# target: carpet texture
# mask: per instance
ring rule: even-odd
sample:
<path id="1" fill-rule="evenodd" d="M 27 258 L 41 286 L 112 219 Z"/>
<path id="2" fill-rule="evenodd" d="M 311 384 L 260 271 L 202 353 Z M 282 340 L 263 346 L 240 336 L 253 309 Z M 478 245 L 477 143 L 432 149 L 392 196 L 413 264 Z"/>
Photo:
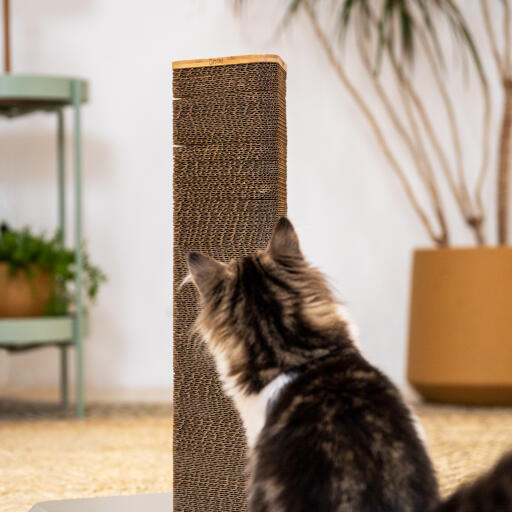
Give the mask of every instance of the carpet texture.
<path id="1" fill-rule="evenodd" d="M 87 419 L 80 421 L 73 419 L 74 407 L 64 412 L 53 404 L 22 403 L 0 401 L 0 512 L 27 512 L 34 503 L 48 500 L 128 494 L 170 492 L 172 485 L 171 439 L 172 431 L 172 411 L 170 406 L 141 404 L 119 405 L 91 405 L 86 408 Z"/>
<path id="2" fill-rule="evenodd" d="M 26 512 L 33 504 L 44 500 L 156 492 L 169 492 L 172 486 L 172 466 L 171 447 L 172 423 L 170 406 L 141 404 L 108 404 L 92 405 L 87 408 L 87 419 L 82 422 L 72 419 L 74 410 L 63 411 L 54 405 L 37 403 L 11 402 L 0 400 L 0 512 Z M 512 408 L 467 408 L 446 406 L 418 405 L 415 409 L 426 432 L 429 451 L 433 459 L 443 494 L 447 494 L 462 482 L 473 478 L 490 467 L 505 450 L 512 449 Z"/>
<path id="3" fill-rule="evenodd" d="M 417 405 L 415 409 L 427 435 L 427 445 L 437 473 L 442 495 L 447 495 L 464 481 L 471 480 L 492 466 L 504 451 L 512 450 L 512 408 L 478 408 L 429 405 Z"/>

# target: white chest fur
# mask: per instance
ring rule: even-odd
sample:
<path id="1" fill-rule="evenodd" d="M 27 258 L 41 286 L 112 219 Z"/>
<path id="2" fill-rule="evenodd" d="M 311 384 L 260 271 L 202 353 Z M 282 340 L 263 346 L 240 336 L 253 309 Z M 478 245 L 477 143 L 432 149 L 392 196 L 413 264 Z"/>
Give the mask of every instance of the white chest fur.
<path id="1" fill-rule="evenodd" d="M 227 370 L 228 366 L 223 354 L 217 353 L 214 355 L 218 372 L 226 394 L 232 398 L 236 408 L 240 414 L 246 434 L 248 446 L 252 447 L 255 443 L 259 434 L 264 426 L 268 404 L 277 397 L 280 392 L 293 378 L 293 374 L 281 374 L 274 379 L 258 393 L 246 395 L 238 391 L 232 380 L 227 375 Z"/>
<path id="2" fill-rule="evenodd" d="M 274 379 L 257 394 L 246 395 L 234 394 L 233 399 L 237 409 L 242 419 L 246 433 L 248 446 L 252 447 L 256 441 L 259 434 L 264 425 L 267 411 L 268 404 L 276 398 L 284 387 L 293 379 L 293 375 L 289 374 L 282 374 Z"/>

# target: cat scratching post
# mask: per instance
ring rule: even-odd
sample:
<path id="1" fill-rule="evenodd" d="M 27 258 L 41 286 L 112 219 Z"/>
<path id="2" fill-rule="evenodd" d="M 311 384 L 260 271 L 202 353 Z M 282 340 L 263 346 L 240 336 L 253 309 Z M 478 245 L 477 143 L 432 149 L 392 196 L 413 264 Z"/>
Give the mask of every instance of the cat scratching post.
<path id="1" fill-rule="evenodd" d="M 200 251 L 225 262 L 266 246 L 276 220 L 286 213 L 286 128 L 285 95 L 286 66 L 276 55 L 252 55 L 246 56 L 173 62 L 174 222 L 174 510 L 178 512 L 192 511 L 211 512 L 245 511 L 245 440 L 240 420 L 231 403 L 222 393 L 212 361 L 197 336 L 191 334 L 191 326 L 197 314 L 197 295 L 193 286 L 178 287 L 187 273 L 185 258 L 187 251 Z"/>

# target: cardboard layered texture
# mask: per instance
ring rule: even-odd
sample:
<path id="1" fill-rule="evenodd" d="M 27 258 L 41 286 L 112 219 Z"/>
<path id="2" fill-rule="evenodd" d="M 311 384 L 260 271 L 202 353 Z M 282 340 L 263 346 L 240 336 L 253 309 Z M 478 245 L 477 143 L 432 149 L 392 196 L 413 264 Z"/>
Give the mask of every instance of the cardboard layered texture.
<path id="1" fill-rule="evenodd" d="M 174 510 L 178 512 L 192 511 L 211 512 L 246 511 L 244 468 L 246 452 L 245 439 L 242 424 L 230 400 L 223 395 L 213 362 L 202 341 L 191 330 L 198 311 L 198 297 L 193 285 L 179 286 L 187 274 L 186 253 L 196 251 L 227 261 L 266 247 L 277 219 L 286 213 L 286 114 L 285 109 L 286 67 L 279 57 L 270 54 L 173 62 L 174 224 L 174 438 Z"/>

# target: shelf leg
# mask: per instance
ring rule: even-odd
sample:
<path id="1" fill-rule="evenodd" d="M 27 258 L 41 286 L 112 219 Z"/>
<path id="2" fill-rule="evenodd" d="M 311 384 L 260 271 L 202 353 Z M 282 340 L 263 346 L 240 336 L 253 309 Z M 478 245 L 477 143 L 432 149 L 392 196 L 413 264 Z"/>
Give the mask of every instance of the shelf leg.
<path id="1" fill-rule="evenodd" d="M 75 208 L 75 256 L 76 268 L 75 297 L 76 307 L 74 327 L 74 342 L 76 354 L 76 405 L 77 409 L 76 413 L 78 418 L 84 418 L 84 396 L 83 373 L 83 344 L 82 340 L 83 330 L 82 278 L 83 261 L 82 240 L 82 193 L 81 188 L 82 170 L 81 125 L 80 109 L 82 93 L 82 83 L 78 80 L 72 81 L 72 92 L 74 119 L 74 131 L 73 135 L 74 155 L 74 176 Z"/>
<path id="2" fill-rule="evenodd" d="M 65 170 L 64 117 L 63 109 L 61 107 L 57 112 L 57 150 L 58 172 L 58 223 L 60 234 L 60 241 L 61 247 L 65 247 L 66 235 L 66 209 L 65 180 Z M 62 407 L 67 407 L 69 402 L 69 395 L 68 391 L 69 387 L 68 378 L 68 364 L 67 347 L 63 345 L 59 347 L 60 359 L 60 397 Z"/>
<path id="3" fill-rule="evenodd" d="M 61 399 L 61 404 L 63 407 L 67 407 L 69 402 L 68 397 L 68 368 L 67 351 L 67 347 L 64 345 L 59 347 L 60 355 L 60 377 Z"/>
<path id="4" fill-rule="evenodd" d="M 64 119 L 63 110 L 62 108 L 57 111 L 57 146 L 58 168 L 58 212 L 59 228 L 61 235 L 61 245 L 64 246 L 66 238 L 66 223 L 65 219 L 66 213 L 65 182 L 65 156 L 64 133 Z"/>

